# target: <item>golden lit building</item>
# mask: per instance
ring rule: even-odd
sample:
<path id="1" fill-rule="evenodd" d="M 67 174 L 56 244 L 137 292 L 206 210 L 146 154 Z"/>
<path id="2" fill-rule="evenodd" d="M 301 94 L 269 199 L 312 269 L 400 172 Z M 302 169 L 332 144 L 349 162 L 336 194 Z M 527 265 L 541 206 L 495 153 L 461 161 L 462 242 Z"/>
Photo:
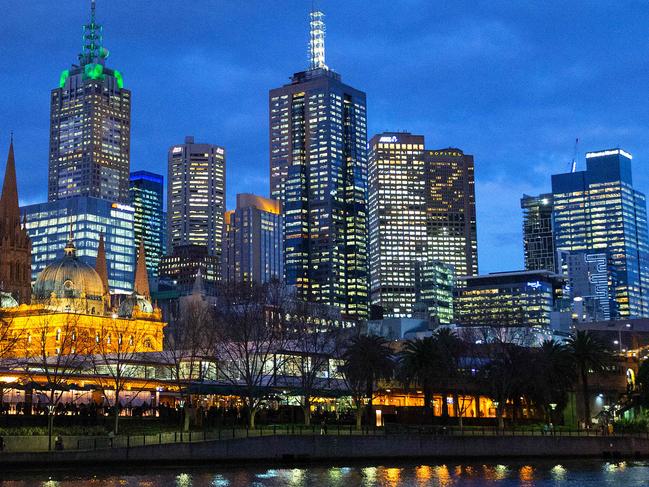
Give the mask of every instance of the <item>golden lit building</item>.
<path id="1" fill-rule="evenodd" d="M 0 301 L 0 320 L 5 331 L 0 337 L 4 342 L 5 356 L 26 357 L 117 352 L 127 349 L 131 352 L 162 351 L 164 323 L 160 309 L 151 305 L 142 244 L 139 252 L 135 280 L 135 292 L 121 301 L 118 307 L 111 307 L 105 269 L 95 269 L 77 258 L 72 234 L 62 257 L 45 268 L 38 276 L 33 286 L 31 304 L 17 304 L 14 300 L 4 299 Z M 97 261 L 99 266 L 106 265 L 103 245 L 99 245 Z"/>

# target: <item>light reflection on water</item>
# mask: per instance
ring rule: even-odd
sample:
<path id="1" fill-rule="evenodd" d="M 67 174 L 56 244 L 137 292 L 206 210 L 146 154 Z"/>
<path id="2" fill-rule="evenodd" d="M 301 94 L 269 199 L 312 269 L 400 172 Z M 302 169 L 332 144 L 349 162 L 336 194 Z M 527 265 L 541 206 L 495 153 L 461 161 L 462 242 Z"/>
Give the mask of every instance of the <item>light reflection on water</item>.
<path id="1" fill-rule="evenodd" d="M 317 486 L 348 487 L 475 487 L 489 486 L 510 487 L 580 487 L 585 485 L 589 487 L 610 486 L 638 487 L 648 485 L 649 475 L 649 462 L 620 462 L 576 461 L 481 464 L 477 463 L 401 464 L 381 466 L 363 466 L 353 465 L 329 467 L 316 466 L 272 469 L 255 467 L 243 468 L 184 468 L 161 470 L 146 468 L 130 468 L 121 473 L 116 473 L 114 468 L 89 472 L 85 470 L 56 474 L 0 474 L 0 487 L 79 487 L 86 486 L 109 487 L 301 487 Z"/>

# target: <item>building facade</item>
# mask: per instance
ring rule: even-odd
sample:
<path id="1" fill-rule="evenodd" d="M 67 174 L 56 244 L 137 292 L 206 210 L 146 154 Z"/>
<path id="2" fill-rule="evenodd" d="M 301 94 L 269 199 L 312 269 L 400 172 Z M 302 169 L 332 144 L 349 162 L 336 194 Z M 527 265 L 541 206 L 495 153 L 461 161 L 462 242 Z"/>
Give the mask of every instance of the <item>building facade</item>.
<path id="1" fill-rule="evenodd" d="M 587 170 L 551 176 L 554 201 L 554 224 L 555 244 L 556 250 L 607 252 L 610 260 L 609 266 L 616 279 L 610 296 L 616 303 L 611 312 L 611 319 L 649 316 L 649 238 L 647 232 L 646 199 L 644 195 L 633 188 L 631 154 L 621 149 L 586 153 Z"/>
<path id="2" fill-rule="evenodd" d="M 577 251 L 570 251 L 560 250 L 557 254 L 558 268 L 561 274 L 567 277 L 567 292 L 571 300 L 573 309 L 572 318 L 577 321 L 595 321 L 608 320 L 616 314 L 616 301 L 612 298 L 616 286 L 614 270 L 610 264 L 611 257 L 608 251 L 604 250 L 598 252 L 585 250 Z"/>
<path id="3" fill-rule="evenodd" d="M 520 271 L 514 272 L 495 273 L 477 276 L 467 276 L 459 278 L 455 302 L 455 321 L 461 326 L 495 327 L 536 327 L 549 328 L 552 323 L 552 313 L 558 311 L 563 295 L 564 277 L 549 271 Z"/>
<path id="4" fill-rule="evenodd" d="M 453 266 L 457 276 L 478 274 L 477 232 L 475 198 L 474 156 L 464 154 L 460 149 L 448 148 L 439 150 L 429 150 L 425 151 L 426 171 L 426 194 L 428 239 L 429 247 L 427 258 Z"/>
<path id="5" fill-rule="evenodd" d="M 289 286 L 294 286 L 300 299 L 338 307 L 346 317 L 364 319 L 368 313 L 367 212 L 367 129 L 365 93 L 343 83 L 340 76 L 328 68 L 324 61 L 324 26 L 321 12 L 311 12 L 311 68 L 293 75 L 290 83 L 269 92 L 270 135 L 270 195 L 281 202 L 284 213 L 285 280 Z"/>
<path id="6" fill-rule="evenodd" d="M 78 259 L 91 266 L 95 266 L 100 240 L 103 235 L 108 263 L 108 279 L 111 290 L 117 294 L 130 294 L 133 289 L 135 254 L 136 247 L 134 239 L 134 210 L 131 206 L 92 197 L 77 197 L 26 206 L 21 210 L 32 245 L 32 278 L 36 279 L 43 269 L 61 257 L 61 251 L 73 233 L 76 242 L 75 253 Z"/>
<path id="7" fill-rule="evenodd" d="M 553 194 L 542 194 L 538 196 L 524 195 L 521 201 L 521 207 L 523 211 L 523 235 L 525 270 L 540 270 L 557 271 L 553 229 Z"/>
<path id="8" fill-rule="evenodd" d="M 385 318 L 411 317 L 416 297 L 416 267 L 425 261 L 428 248 L 427 242 L 425 165 L 424 154 L 424 137 L 407 133 L 382 133 L 371 138 L 369 143 L 368 174 L 369 246 L 370 266 L 370 296 L 372 306 L 379 306 Z"/>
<path id="9" fill-rule="evenodd" d="M 477 242 L 473 158 L 458 149 L 426 150 L 424 136 L 401 132 L 384 132 L 373 137 L 369 142 L 368 185 L 370 251 L 370 290 L 373 309 L 380 308 L 384 317 L 411 317 L 418 294 L 417 274 L 426 269 L 433 269 L 442 264 L 450 267 L 456 275 L 473 275 L 477 273 Z M 452 305 L 438 317 L 447 323 L 452 317 Z M 436 280 L 419 275 L 427 285 Z M 426 292 L 431 296 L 436 290 L 430 287 Z M 446 289 L 438 289 L 442 296 L 447 296 Z"/>
<path id="10" fill-rule="evenodd" d="M 423 309 L 430 324 L 434 326 L 454 323 L 454 303 L 455 275 L 453 267 L 438 261 L 431 261 L 421 262 L 416 268 L 415 273 L 415 309 L 418 306 Z"/>
<path id="11" fill-rule="evenodd" d="M 29 303 L 31 296 L 31 242 L 27 232 L 21 222 L 17 186 L 13 139 L 10 144 L 0 198 L 0 294 L 4 294 L 6 298 L 14 300 L 19 304 Z"/>
<path id="12" fill-rule="evenodd" d="M 118 71 L 105 66 L 109 51 L 103 47 L 102 28 L 95 20 L 95 3 L 93 2 L 90 22 L 84 26 L 84 43 L 82 52 L 79 56 L 79 64 L 61 72 L 59 84 L 51 93 L 48 197 L 49 201 L 79 196 L 88 196 L 128 204 L 129 198 L 131 92 L 124 87 L 123 75 Z"/>
<path id="13" fill-rule="evenodd" d="M 171 254 L 162 257 L 159 267 L 158 297 L 171 293 L 176 297 L 189 294 L 195 285 L 197 280 L 201 281 L 206 293 L 213 295 L 215 291 L 215 286 L 219 278 L 219 260 L 216 256 L 208 254 L 206 246 L 194 245 L 175 246 Z"/>
<path id="14" fill-rule="evenodd" d="M 177 246 L 197 245 L 205 247 L 210 255 L 220 256 L 222 243 L 223 223 L 225 208 L 225 171 L 226 157 L 224 148 L 216 145 L 196 143 L 193 136 L 187 136 L 184 143 L 170 147 L 168 155 L 167 199 L 167 252 L 172 253 Z"/>
<path id="15" fill-rule="evenodd" d="M 272 280 L 282 280 L 284 272 L 283 259 L 283 219 L 280 205 L 278 201 L 251 194 L 237 194 L 237 209 L 226 212 L 225 217 L 225 231 L 222 258 L 222 274 L 224 282 L 247 282 L 266 283 Z"/>
<path id="16" fill-rule="evenodd" d="M 150 276 L 157 277 L 159 261 L 166 252 L 166 240 L 163 205 L 164 191 L 164 176 L 144 171 L 131 172 L 130 179 L 130 198 L 134 211 L 134 235 L 135 243 L 143 242 L 146 252 L 146 267 Z"/>

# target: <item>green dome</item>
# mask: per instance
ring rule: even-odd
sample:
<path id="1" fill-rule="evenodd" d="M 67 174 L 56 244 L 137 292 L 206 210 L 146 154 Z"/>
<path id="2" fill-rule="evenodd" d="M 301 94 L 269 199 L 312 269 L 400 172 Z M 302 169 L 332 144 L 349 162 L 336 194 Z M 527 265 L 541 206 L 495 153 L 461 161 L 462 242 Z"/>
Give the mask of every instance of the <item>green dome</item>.
<path id="1" fill-rule="evenodd" d="M 74 245 L 70 239 L 65 248 L 65 255 L 48 266 L 39 274 L 33 287 L 33 296 L 35 301 L 46 301 L 50 299 L 53 293 L 59 298 L 78 299 L 84 297 L 89 300 L 101 301 L 105 293 L 104 287 L 101 278 L 94 268 L 78 259 L 76 254 Z"/>

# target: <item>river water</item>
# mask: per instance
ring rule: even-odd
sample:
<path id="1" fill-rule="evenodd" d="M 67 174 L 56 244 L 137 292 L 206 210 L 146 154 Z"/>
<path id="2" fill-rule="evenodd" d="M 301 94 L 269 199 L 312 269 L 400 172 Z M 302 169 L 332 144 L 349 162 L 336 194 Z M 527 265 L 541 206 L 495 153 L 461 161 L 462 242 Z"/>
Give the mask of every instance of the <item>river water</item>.
<path id="1" fill-rule="evenodd" d="M 487 463 L 398 463 L 375 466 L 355 464 L 347 466 L 307 466 L 291 468 L 237 467 L 168 468 L 164 469 L 145 467 L 111 468 L 96 470 L 91 468 L 75 471 L 15 473 L 0 471 L 0 487 L 79 487 L 84 486 L 137 487 L 300 487 L 315 486 L 338 487 L 467 487 L 490 486 L 511 487 L 515 486 L 534 487 L 588 487 L 611 486 L 636 487 L 649 485 L 649 462 L 639 461 L 618 462 L 584 461 L 536 461 L 528 463 L 521 462 Z"/>

